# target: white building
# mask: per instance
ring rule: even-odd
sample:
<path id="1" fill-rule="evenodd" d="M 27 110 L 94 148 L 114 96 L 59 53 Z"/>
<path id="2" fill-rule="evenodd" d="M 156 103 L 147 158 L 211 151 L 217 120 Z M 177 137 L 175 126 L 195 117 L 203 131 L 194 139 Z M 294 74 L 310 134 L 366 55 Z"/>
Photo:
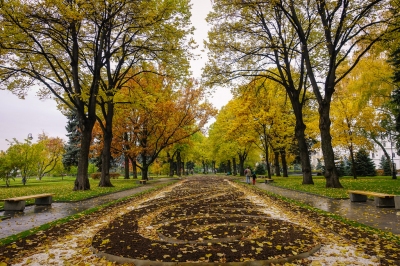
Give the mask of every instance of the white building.
<path id="1" fill-rule="evenodd" d="M 387 141 L 383 141 L 381 142 L 386 151 L 389 155 L 393 161 L 396 167 L 396 170 L 400 165 L 400 157 L 396 152 L 396 144 L 393 142 Z M 380 167 L 380 163 L 382 156 L 385 156 L 383 149 L 378 145 L 376 143 L 374 146 L 374 151 L 371 151 L 369 155 L 370 155 L 370 157 L 374 162 L 377 169 L 381 168 Z"/>
<path id="2" fill-rule="evenodd" d="M 383 141 L 381 142 L 384 147 L 386 151 L 394 162 L 396 169 L 399 169 L 400 165 L 400 157 L 397 153 L 396 146 L 394 142 L 392 143 L 389 141 Z M 374 151 L 370 151 L 369 154 L 370 157 L 373 161 L 375 165 L 376 169 L 380 169 L 380 164 L 382 156 L 384 156 L 384 152 L 383 150 L 379 145 L 375 144 L 374 147 Z M 323 156 L 322 151 L 318 149 L 315 153 L 311 154 L 310 158 L 310 162 L 314 170 L 317 165 L 318 161 L 318 159 L 321 160 L 321 161 L 323 165 Z M 347 151 L 339 151 L 339 153 L 344 155 L 350 160 L 349 152 Z"/>

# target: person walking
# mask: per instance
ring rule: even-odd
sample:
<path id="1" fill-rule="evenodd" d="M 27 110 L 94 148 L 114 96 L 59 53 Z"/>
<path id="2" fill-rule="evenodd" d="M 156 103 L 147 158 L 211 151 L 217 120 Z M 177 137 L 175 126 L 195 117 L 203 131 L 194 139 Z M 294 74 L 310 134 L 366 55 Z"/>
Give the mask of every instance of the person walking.
<path id="1" fill-rule="evenodd" d="M 252 181 L 254 186 L 256 181 L 256 177 L 257 177 L 255 172 L 253 172 L 252 177 Z"/>
<path id="2" fill-rule="evenodd" d="M 249 165 L 244 171 L 244 175 L 246 176 L 246 183 L 249 184 L 250 184 L 250 180 L 251 172 Z"/>

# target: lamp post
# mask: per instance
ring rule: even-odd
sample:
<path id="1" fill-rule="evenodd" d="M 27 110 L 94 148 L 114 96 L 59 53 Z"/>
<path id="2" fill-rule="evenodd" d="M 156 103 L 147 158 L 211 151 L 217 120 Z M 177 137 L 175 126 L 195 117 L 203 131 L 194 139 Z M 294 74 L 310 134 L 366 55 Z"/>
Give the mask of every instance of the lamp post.
<path id="1" fill-rule="evenodd" d="M 392 179 L 397 179 L 396 174 L 396 167 L 394 163 L 393 155 L 394 155 L 392 144 L 392 138 L 390 135 L 390 150 L 392 153 Z"/>
<path id="2" fill-rule="evenodd" d="M 397 179 L 396 175 L 396 171 L 394 161 L 394 154 L 392 144 L 393 143 L 392 139 L 392 135 L 390 132 L 390 138 L 391 154 L 391 160 L 392 168 L 391 166 L 392 172 L 392 179 Z"/>

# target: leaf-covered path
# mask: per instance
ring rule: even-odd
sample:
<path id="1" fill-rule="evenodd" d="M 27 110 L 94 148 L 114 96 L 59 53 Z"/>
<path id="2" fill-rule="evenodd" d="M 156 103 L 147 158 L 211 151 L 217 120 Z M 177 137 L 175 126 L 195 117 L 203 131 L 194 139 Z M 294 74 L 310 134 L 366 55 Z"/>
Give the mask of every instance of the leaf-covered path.
<path id="1" fill-rule="evenodd" d="M 106 253 L 136 259 L 125 264 L 156 265 L 155 260 L 163 264 L 181 261 L 194 261 L 208 264 L 234 261 L 240 264 L 252 261 L 253 265 L 262 264 L 269 260 L 294 257 L 304 253 L 307 257 L 292 261 L 293 265 L 334 265 L 338 262 L 354 265 L 398 265 L 399 245 L 391 241 L 336 221 L 330 218 L 267 196 L 261 191 L 245 185 L 235 183 L 221 177 L 208 177 L 192 177 L 156 192 L 120 203 L 88 216 L 51 229 L 35 236 L 0 249 L 0 261 L 12 258 L 8 262 L 14 265 L 85 265 L 107 265 L 107 260 L 102 256 Z M 321 248 L 311 256 L 306 252 L 317 250 L 320 244 Z M 18 251 L 21 256 L 12 256 L 13 251 Z M 96 252 L 100 257 L 94 255 L 93 246 Z"/>

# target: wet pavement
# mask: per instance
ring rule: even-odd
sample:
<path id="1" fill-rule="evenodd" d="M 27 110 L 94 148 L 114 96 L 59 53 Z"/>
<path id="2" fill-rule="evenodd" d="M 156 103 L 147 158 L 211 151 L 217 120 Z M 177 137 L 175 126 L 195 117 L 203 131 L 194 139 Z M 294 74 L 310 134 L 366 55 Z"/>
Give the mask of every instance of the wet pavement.
<path id="1" fill-rule="evenodd" d="M 165 178 L 160 179 L 156 179 L 138 187 L 128 190 L 122 191 L 77 202 L 53 202 L 51 206 L 26 206 L 24 212 L 8 212 L 0 211 L 0 216 L 8 216 L 11 218 L 0 221 L 0 239 L 22 232 L 59 219 L 87 210 L 112 201 L 137 194 L 141 192 L 149 190 L 160 184 L 170 182 L 178 179 Z"/>
<path id="2" fill-rule="evenodd" d="M 258 188 L 292 199 L 299 201 L 322 210 L 336 214 L 369 226 L 400 235 L 400 211 L 393 208 L 379 208 L 375 206 L 373 201 L 361 202 L 352 202 L 348 199 L 332 199 L 315 195 L 280 188 L 269 184 L 257 183 Z M 160 183 L 166 183 L 172 181 L 169 178 L 153 180 L 145 185 L 140 186 L 136 188 L 107 195 L 77 202 L 61 203 L 54 202 L 50 207 L 27 206 L 24 211 L 13 214 L 8 214 L 0 211 L 0 216 L 5 215 L 10 215 L 9 219 L 0 221 L 0 239 L 28 230 L 33 228 L 83 211 L 118 199 L 136 194 L 153 188 Z"/>
<path id="3" fill-rule="evenodd" d="M 292 199 L 322 210 L 333 213 L 368 226 L 392 233 L 400 236 L 400 210 L 396 210 L 395 208 L 382 208 L 376 207 L 373 200 L 367 200 L 367 202 L 351 202 L 350 199 L 333 199 L 316 195 L 281 188 L 271 185 L 271 184 L 257 183 L 257 187 L 282 196 L 288 198 Z"/>

